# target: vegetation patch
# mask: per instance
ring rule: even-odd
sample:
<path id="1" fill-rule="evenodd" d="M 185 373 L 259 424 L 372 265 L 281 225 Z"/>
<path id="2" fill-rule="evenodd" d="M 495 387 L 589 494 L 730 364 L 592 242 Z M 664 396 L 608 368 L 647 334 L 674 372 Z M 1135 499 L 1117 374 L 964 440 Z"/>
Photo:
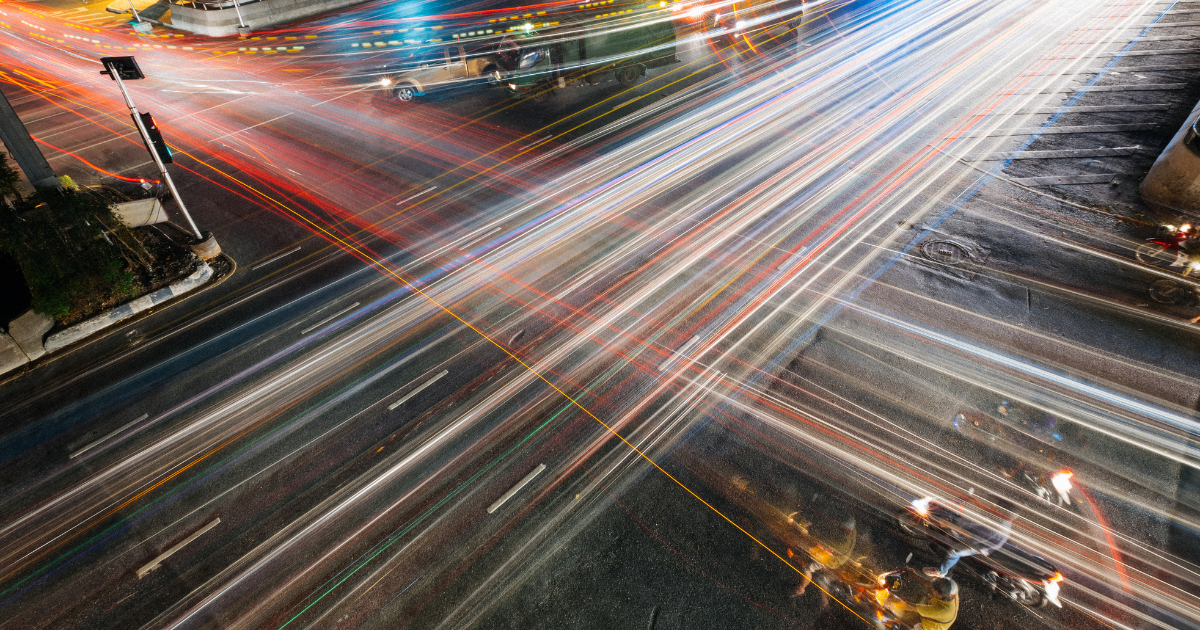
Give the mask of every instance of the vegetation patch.
<path id="1" fill-rule="evenodd" d="M 73 188 L 39 191 L 27 196 L 18 190 L 19 176 L 7 163 L 7 157 L 0 152 L 0 248 L 16 259 L 29 287 L 34 310 L 54 318 L 60 326 L 72 325 L 165 285 L 193 270 L 196 260 L 194 255 L 150 228 L 133 230 L 125 226 L 113 209 L 114 198 L 103 191 Z"/>

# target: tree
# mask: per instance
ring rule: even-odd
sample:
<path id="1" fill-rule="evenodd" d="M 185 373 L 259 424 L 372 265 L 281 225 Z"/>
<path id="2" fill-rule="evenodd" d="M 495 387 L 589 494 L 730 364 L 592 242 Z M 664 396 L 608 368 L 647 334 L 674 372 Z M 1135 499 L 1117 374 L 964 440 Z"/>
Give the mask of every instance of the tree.
<path id="1" fill-rule="evenodd" d="M 124 225 L 107 200 L 85 190 L 40 190 L 27 197 L 21 195 L 5 155 L 0 165 L 0 247 L 18 261 L 32 294 L 34 310 L 54 318 L 60 322 L 69 321 L 98 304 L 135 296 L 137 289 L 132 271 L 139 263 L 146 264 L 145 253 L 136 235 Z"/>

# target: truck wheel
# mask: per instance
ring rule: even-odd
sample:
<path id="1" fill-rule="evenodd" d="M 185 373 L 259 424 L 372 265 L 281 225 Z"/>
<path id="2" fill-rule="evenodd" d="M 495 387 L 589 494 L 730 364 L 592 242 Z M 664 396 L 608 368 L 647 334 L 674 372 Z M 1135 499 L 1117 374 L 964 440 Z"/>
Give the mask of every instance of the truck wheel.
<path id="1" fill-rule="evenodd" d="M 410 102 L 416 97 L 416 91 L 414 87 L 410 85 L 398 85 L 393 92 L 396 100 L 405 103 Z"/>
<path id="2" fill-rule="evenodd" d="M 624 87 L 630 87 L 636 84 L 640 78 L 641 74 L 639 66 L 634 65 L 628 65 L 620 67 L 616 71 L 616 78 Z"/>

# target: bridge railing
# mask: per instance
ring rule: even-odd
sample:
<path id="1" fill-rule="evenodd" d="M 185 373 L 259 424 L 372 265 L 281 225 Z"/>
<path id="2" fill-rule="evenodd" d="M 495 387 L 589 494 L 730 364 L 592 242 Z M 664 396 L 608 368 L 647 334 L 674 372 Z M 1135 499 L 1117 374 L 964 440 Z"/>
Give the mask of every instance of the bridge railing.
<path id="1" fill-rule="evenodd" d="M 262 0 L 174 0 L 173 4 L 179 6 L 184 6 L 199 10 L 208 11 L 235 9 L 235 1 L 237 5 L 243 6 L 262 1 Z"/>

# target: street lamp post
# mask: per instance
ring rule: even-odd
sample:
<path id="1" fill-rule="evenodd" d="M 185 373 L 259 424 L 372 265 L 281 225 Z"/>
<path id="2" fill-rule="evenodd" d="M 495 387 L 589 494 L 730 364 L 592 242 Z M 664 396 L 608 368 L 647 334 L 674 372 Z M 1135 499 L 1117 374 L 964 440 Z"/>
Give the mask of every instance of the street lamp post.
<path id="1" fill-rule="evenodd" d="M 239 30 L 246 29 L 248 28 L 247 24 L 244 21 L 242 14 L 240 10 L 240 5 L 239 0 L 234 0 L 234 6 L 236 14 L 239 20 Z"/>
<path id="2" fill-rule="evenodd" d="M 154 147 L 154 143 L 129 93 L 124 84 L 123 79 L 131 80 L 145 78 L 133 57 L 107 57 L 100 60 L 107 70 L 101 72 L 111 77 L 117 84 L 132 115 L 134 121 L 160 173 L 167 185 L 176 203 L 186 219 L 198 241 L 204 241 L 205 237 L 201 234 L 185 206 L 161 158 Z"/>

